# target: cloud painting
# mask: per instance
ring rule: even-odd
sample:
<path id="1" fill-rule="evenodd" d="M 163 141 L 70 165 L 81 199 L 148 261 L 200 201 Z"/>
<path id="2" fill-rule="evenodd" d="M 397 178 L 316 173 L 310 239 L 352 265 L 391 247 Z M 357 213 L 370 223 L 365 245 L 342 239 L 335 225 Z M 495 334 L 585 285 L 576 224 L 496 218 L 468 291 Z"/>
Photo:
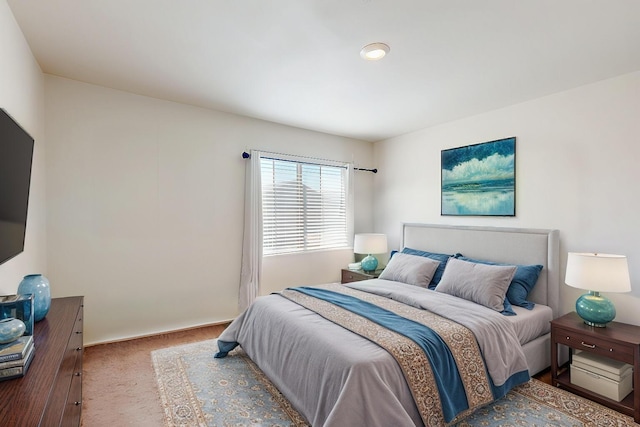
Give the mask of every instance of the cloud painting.
<path id="1" fill-rule="evenodd" d="M 446 150 L 441 151 L 441 181 L 442 189 L 441 211 L 442 215 L 515 216 L 515 137 Z"/>

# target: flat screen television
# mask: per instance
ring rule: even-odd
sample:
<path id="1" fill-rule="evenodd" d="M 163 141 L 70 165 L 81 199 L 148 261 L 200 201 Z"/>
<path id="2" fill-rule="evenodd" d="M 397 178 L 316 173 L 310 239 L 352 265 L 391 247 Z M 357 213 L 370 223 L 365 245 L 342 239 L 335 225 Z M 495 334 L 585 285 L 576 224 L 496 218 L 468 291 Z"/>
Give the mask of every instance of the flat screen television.
<path id="1" fill-rule="evenodd" d="M 0 109 L 0 265 L 19 254 L 24 250 L 31 172 L 34 144 L 34 140 L 4 109 Z"/>

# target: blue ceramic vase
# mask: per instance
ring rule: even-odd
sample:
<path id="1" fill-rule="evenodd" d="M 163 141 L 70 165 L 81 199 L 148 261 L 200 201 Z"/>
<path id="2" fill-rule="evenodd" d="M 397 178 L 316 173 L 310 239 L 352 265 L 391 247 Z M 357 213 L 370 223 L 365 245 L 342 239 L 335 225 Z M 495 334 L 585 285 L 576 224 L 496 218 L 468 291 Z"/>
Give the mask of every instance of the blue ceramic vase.
<path id="1" fill-rule="evenodd" d="M 6 318 L 0 320 L 0 344 L 10 343 L 14 341 L 24 334 L 26 329 L 26 325 L 21 320 L 13 318 Z"/>
<path id="2" fill-rule="evenodd" d="M 51 298 L 50 287 L 48 279 L 40 274 L 32 274 L 24 277 L 20 284 L 19 284 L 17 293 L 20 295 L 33 294 L 34 298 L 34 320 L 37 322 L 41 320 L 45 317 L 49 310 L 51 302 Z"/>

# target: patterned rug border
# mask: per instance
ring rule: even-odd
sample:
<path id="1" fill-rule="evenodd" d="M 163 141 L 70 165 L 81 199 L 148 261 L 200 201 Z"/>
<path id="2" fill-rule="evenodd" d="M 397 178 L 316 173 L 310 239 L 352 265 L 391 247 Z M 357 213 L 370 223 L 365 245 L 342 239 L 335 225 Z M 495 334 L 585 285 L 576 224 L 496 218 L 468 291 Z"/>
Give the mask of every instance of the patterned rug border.
<path id="1" fill-rule="evenodd" d="M 542 382 L 533 378 L 529 383 L 516 387 L 512 391 L 535 401 L 540 404 L 564 413 L 573 417 L 580 422 L 586 427 L 617 426 L 638 426 L 631 417 L 589 400 L 576 395 L 566 390 L 561 389 Z"/>
<path id="2" fill-rule="evenodd" d="M 197 397 L 188 375 L 183 358 L 195 351 L 208 351 L 212 357 L 217 348 L 216 339 L 198 342 L 151 351 L 151 357 L 159 393 L 164 413 L 165 425 L 169 427 L 205 427 L 209 426 L 202 408 L 202 404 Z M 278 408 L 290 421 L 290 425 L 294 427 L 310 427 L 305 419 L 291 404 L 246 354 L 241 348 L 237 348 L 230 352 L 228 357 L 240 357 L 253 374 L 255 378 L 269 394 Z"/>
<path id="3" fill-rule="evenodd" d="M 204 411 L 202 403 L 197 396 L 197 390 L 191 382 L 185 364 L 184 357 L 201 352 L 209 352 L 213 359 L 213 353 L 217 347 L 216 339 L 156 350 L 150 353 L 165 417 L 165 425 L 171 427 L 177 426 L 184 427 L 208 427 L 207 415 Z M 632 418 L 564 390 L 554 387 L 533 378 L 529 383 L 514 388 L 509 394 L 514 396 L 519 395 L 537 405 L 562 414 L 574 420 L 570 425 L 579 427 L 624 426 L 638 426 Z M 263 388 L 267 391 L 279 410 L 291 421 L 291 426 L 300 427 L 310 426 L 304 418 L 279 391 L 239 346 L 229 354 L 233 357 L 240 357 Z M 473 415 L 458 422 L 456 426 L 490 425 L 494 424 L 473 424 Z M 491 412 L 498 403 L 495 402 L 478 411 L 487 413 Z M 504 426 L 517 425 L 505 419 L 499 425 Z M 551 420 L 547 420 L 549 426 L 558 426 Z M 519 426 L 531 425 L 527 423 L 518 423 Z"/>
<path id="4" fill-rule="evenodd" d="M 182 354 L 188 354 L 192 348 L 208 343 L 207 341 L 166 348 L 150 352 L 159 393 L 165 416 L 165 426 L 190 426 L 207 427 L 202 408 L 195 395 L 182 361 Z M 186 403 L 182 400 L 183 394 L 176 395 L 177 388 L 186 392 Z M 175 420 L 179 419 L 191 421 L 189 425 Z M 174 354 L 174 350 L 181 353 Z"/>

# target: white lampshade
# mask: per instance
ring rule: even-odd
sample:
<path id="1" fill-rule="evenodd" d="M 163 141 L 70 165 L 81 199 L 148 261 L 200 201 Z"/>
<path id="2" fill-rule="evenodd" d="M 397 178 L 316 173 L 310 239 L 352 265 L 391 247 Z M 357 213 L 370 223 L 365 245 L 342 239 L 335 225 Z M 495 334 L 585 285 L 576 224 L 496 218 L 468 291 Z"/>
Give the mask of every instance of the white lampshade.
<path id="1" fill-rule="evenodd" d="M 576 288 L 599 292 L 627 292 L 631 291 L 631 287 L 627 261 L 626 256 L 619 255 L 592 253 L 568 253 L 567 267 L 565 278 L 565 283 L 570 286 Z"/>
<path id="2" fill-rule="evenodd" d="M 387 238 L 385 234 L 367 233 L 362 234 L 356 234 L 354 241 L 354 253 L 363 254 L 381 254 L 387 252 Z"/>

